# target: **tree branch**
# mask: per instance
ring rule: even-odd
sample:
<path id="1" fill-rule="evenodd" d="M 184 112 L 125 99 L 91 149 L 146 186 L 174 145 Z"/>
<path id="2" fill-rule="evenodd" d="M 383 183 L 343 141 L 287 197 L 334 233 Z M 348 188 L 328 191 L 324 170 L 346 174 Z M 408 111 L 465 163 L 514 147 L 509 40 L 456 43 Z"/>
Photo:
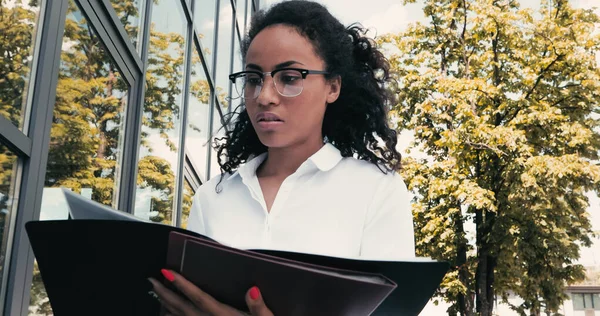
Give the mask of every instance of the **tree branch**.
<path id="1" fill-rule="evenodd" d="M 476 142 L 466 141 L 465 140 L 465 144 L 466 144 L 477 149 L 487 149 L 492 151 L 497 154 L 504 156 L 508 156 L 509 155 L 505 152 L 497 148 L 492 147 L 486 144 Z"/>
<path id="2" fill-rule="evenodd" d="M 558 55 L 552 62 L 543 69 L 542 70 L 538 76 L 535 83 L 534 84 L 530 89 L 527 94 L 526 93 L 525 99 L 529 99 L 529 98 L 545 74 L 555 63 L 561 59 L 562 59 L 563 55 Z"/>

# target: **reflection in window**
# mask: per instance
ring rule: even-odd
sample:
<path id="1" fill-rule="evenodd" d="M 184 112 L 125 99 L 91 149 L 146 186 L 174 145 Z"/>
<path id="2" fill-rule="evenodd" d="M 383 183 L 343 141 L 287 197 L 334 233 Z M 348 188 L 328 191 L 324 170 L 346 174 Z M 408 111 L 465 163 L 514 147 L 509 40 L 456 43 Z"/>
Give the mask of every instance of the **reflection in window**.
<path id="1" fill-rule="evenodd" d="M 215 95 L 216 99 L 215 106 L 220 108 L 223 114 L 227 114 L 230 100 L 229 94 L 230 90 L 230 83 L 228 76 L 231 70 L 230 60 L 232 51 L 233 10 L 230 1 L 220 1 L 219 18 L 218 47 L 216 75 L 216 86 Z M 220 138 L 225 135 L 225 129 L 223 126 L 223 122 L 218 110 L 215 108 L 213 112 L 213 118 L 212 141 Z M 211 144 L 211 156 L 210 173 L 209 177 L 213 177 L 220 174 L 220 168 L 218 164 L 217 152 L 213 149 Z"/>
<path id="2" fill-rule="evenodd" d="M 198 34 L 203 50 L 204 57 L 207 61 L 209 72 L 212 67 L 212 61 L 214 49 L 215 16 L 216 10 L 216 1 L 212 0 L 199 0 L 195 1 L 194 16 L 195 29 Z"/>
<path id="3" fill-rule="evenodd" d="M 17 156 L 13 153 L 5 146 L 0 143 L 0 282 L 1 286 L 0 291 L 0 295 L 5 295 L 6 279 L 8 271 L 4 269 L 5 260 L 9 257 L 10 253 L 7 253 L 8 242 L 10 233 L 11 221 L 12 216 L 16 209 L 15 185 L 15 180 L 17 177 Z"/>
<path id="4" fill-rule="evenodd" d="M 194 193 L 192 188 L 187 179 L 185 179 L 184 182 L 183 194 L 182 207 L 181 223 L 181 227 L 186 228 L 187 228 L 187 225 L 189 217 L 192 204 L 193 198 Z"/>
<path id="5" fill-rule="evenodd" d="M 200 169 L 195 171 L 204 176 L 206 169 L 207 153 L 210 145 L 208 141 L 209 139 L 209 111 L 211 92 L 199 55 L 196 49 L 193 49 L 190 83 L 189 87 L 190 91 L 186 137 L 186 150 L 189 154 L 189 158 L 193 161 L 195 166 Z"/>
<path id="6" fill-rule="evenodd" d="M 70 1 L 69 10 L 65 26 L 56 99 L 54 109 L 45 186 L 47 188 L 67 187 L 79 193 L 87 194 L 94 200 L 110 206 L 117 204 L 114 198 L 118 183 L 118 166 L 120 162 L 121 144 L 126 111 L 128 86 L 107 51 L 74 3 Z"/>
<path id="7" fill-rule="evenodd" d="M 244 34 L 248 31 L 251 23 L 252 14 L 252 10 L 253 6 L 252 0 L 247 0 L 247 6 L 245 22 L 245 30 Z"/>
<path id="8" fill-rule="evenodd" d="M 111 206 L 116 205 L 115 197 L 119 182 L 118 168 L 121 161 L 121 146 L 129 88 L 110 56 L 74 1 L 70 1 L 65 26 L 56 95 L 50 139 L 47 168 L 45 180 L 40 219 L 67 219 L 67 208 L 59 187 L 65 187 L 103 204 Z M 33 310 L 44 309 L 45 295 L 39 277 L 34 276 L 34 281 L 31 293 L 31 304 Z"/>
<path id="9" fill-rule="evenodd" d="M 140 37 L 142 33 L 141 31 L 143 19 L 144 6 L 146 1 L 144 0 L 111 0 L 112 5 L 134 46 L 139 50 L 140 48 L 138 44 L 141 39 Z"/>
<path id="10" fill-rule="evenodd" d="M 230 82 L 228 77 L 231 65 L 232 41 L 232 32 L 233 12 L 230 1 L 220 1 L 219 21 L 217 65 L 216 72 L 216 93 L 218 97 L 221 108 L 224 109 L 224 113 L 227 111 L 229 91 Z"/>
<path id="11" fill-rule="evenodd" d="M 134 212 L 136 216 L 168 224 L 172 222 L 173 201 L 175 190 L 180 124 L 179 116 L 182 99 L 185 47 L 186 19 L 179 0 L 162 0 L 157 2 L 153 1 L 148 62 L 146 76 L 146 89 L 142 120 L 141 146 L 139 155 L 136 199 Z"/>
<path id="12" fill-rule="evenodd" d="M 235 4 L 235 17 L 236 23 L 241 25 L 243 23 L 245 14 L 245 0 L 233 0 L 233 1 Z"/>
<path id="13" fill-rule="evenodd" d="M 33 50 L 40 6 L 40 1 L 15 0 L 17 1 L 1 1 L 0 6 L 0 48 L 0 115 L 6 118 L 21 129 L 23 129 L 28 93 L 28 87 L 31 76 L 31 69 L 33 58 Z"/>

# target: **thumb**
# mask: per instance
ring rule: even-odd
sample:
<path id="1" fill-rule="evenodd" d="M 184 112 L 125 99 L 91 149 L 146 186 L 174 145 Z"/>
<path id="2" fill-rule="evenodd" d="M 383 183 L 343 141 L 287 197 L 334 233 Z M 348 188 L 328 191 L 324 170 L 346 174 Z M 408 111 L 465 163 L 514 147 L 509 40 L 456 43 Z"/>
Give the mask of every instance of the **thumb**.
<path id="1" fill-rule="evenodd" d="M 273 313 L 269 310 L 265 304 L 259 289 L 254 285 L 246 294 L 246 301 L 252 316 L 273 316 Z"/>

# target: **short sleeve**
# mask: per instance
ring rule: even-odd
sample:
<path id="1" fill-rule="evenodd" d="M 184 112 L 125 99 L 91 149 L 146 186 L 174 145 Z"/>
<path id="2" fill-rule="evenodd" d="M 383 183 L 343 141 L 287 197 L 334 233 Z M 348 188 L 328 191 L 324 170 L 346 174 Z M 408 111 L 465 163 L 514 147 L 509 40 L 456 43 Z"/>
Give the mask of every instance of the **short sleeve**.
<path id="1" fill-rule="evenodd" d="M 206 235 L 204 222 L 201 207 L 200 192 L 196 192 L 193 198 L 192 204 L 188 220 L 187 229 L 203 235 Z"/>
<path id="2" fill-rule="evenodd" d="M 363 234 L 360 251 L 360 257 L 372 259 L 379 259 L 410 258 L 415 257 L 414 235 L 413 220 L 411 208 L 411 197 L 404 182 L 399 174 L 395 173 L 391 175 L 386 175 L 377 188 L 367 212 L 363 229 Z"/>

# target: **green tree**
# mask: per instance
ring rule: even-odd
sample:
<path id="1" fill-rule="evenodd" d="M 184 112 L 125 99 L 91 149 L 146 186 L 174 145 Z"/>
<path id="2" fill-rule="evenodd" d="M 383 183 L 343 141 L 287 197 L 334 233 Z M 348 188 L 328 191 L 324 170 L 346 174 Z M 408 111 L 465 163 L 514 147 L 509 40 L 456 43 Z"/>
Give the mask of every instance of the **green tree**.
<path id="1" fill-rule="evenodd" d="M 517 0 L 426 0 L 423 7 L 428 24 L 417 23 L 402 33 L 383 37 L 381 42 L 395 49 L 391 60 L 396 79 L 391 91 L 400 97 L 393 107 L 400 130 L 413 130 L 415 134 L 414 148 L 419 148 L 429 156 L 429 160 L 405 158 L 403 173 L 410 189 L 415 192 L 414 213 L 417 254 L 449 261 L 453 267 L 444 280 L 439 294 L 450 304 L 449 315 L 492 315 L 495 297 L 501 297 L 506 303 L 510 292 L 524 299 L 523 304 L 510 306 L 521 315 L 556 313 L 565 297 L 564 290 L 566 284 L 584 280 L 584 268 L 575 263 L 581 246 L 589 246 L 592 234 L 585 192 L 600 192 L 600 167 L 596 163 L 600 146 L 599 122 L 600 70 L 594 58 L 600 48 L 600 38 L 594 31 L 600 20 L 591 10 L 575 9 L 565 0 L 542 0 L 539 10 L 523 9 Z M 468 227 L 474 227 L 474 236 L 468 235 Z"/>

